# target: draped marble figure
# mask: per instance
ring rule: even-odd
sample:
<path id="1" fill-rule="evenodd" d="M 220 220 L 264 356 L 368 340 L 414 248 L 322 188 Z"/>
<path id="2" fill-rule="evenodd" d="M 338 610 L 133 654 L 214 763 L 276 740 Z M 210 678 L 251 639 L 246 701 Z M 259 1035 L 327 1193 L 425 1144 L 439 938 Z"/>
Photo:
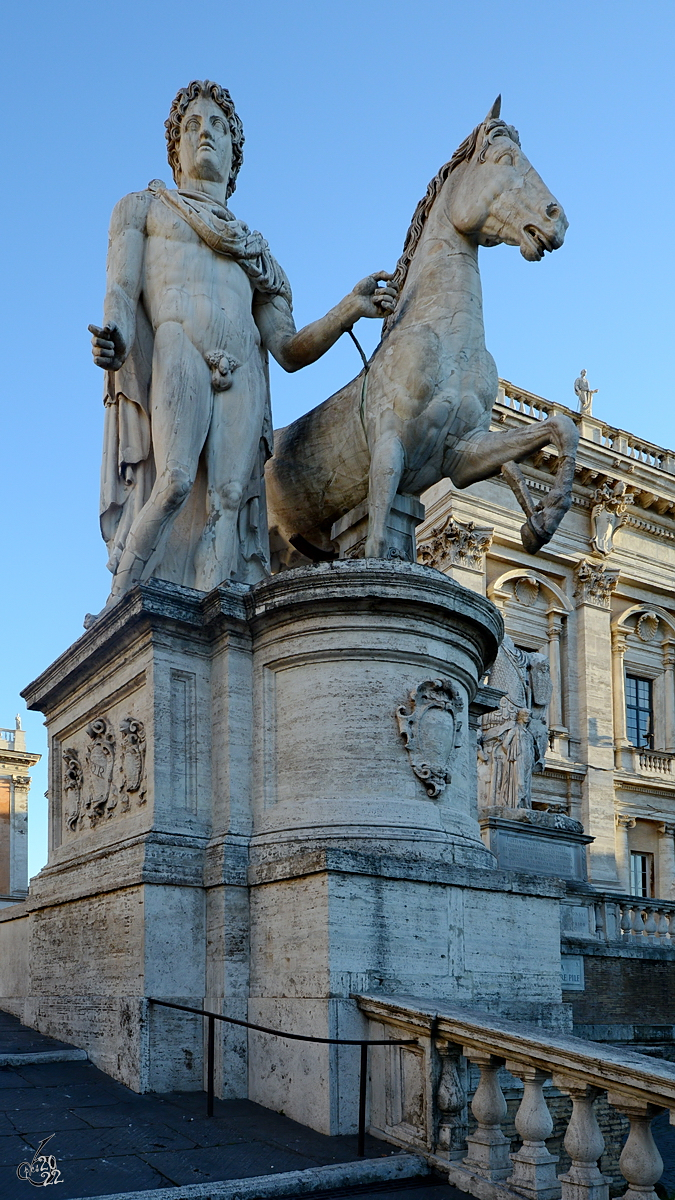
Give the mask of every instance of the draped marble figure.
<path id="1" fill-rule="evenodd" d="M 106 409 L 101 494 L 101 530 L 108 547 L 113 582 L 109 605 L 150 575 L 206 591 L 228 579 L 253 584 L 270 572 L 263 465 L 273 450 L 267 352 L 290 373 L 316 360 L 361 317 L 385 318 L 393 309 L 397 291 L 384 271 L 366 277 L 326 315 L 298 332 L 293 321 L 290 284 L 263 237 L 235 218 L 227 206 L 242 162 L 243 129 L 228 91 L 211 81 L 194 81 L 177 93 L 166 124 L 168 155 L 176 189 L 154 179 L 145 191 L 129 194 L 117 204 L 111 219 L 103 326 L 91 325 L 94 362 L 107 373 L 104 397 Z"/>
<path id="2" fill-rule="evenodd" d="M 489 684 L 503 692 L 499 708 L 484 715 L 478 745 L 479 806 L 484 809 L 495 807 L 532 808 L 532 774 L 544 771 L 548 739 L 547 708 L 551 698 L 552 686 L 548 661 L 544 655 L 535 651 L 525 651 L 515 645 L 509 636 L 505 635 L 488 678 Z"/>

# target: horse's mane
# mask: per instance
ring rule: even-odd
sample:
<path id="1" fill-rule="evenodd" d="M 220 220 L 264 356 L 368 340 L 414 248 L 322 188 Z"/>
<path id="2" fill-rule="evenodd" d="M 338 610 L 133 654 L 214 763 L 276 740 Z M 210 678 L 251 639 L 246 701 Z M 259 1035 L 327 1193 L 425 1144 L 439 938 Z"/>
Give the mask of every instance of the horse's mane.
<path id="1" fill-rule="evenodd" d="M 426 222 L 437 197 L 450 174 L 463 163 L 471 160 L 476 152 L 481 131 L 485 134 L 479 157 L 479 161 L 484 161 L 484 155 L 497 129 L 520 145 L 518 132 L 499 118 L 482 122 L 467 136 L 454 153 L 449 161 L 442 166 L 434 178 L 430 181 L 425 194 L 416 207 L 405 239 L 402 253 L 397 263 L 393 276 L 393 282 L 397 286 L 400 298 L 410 265 L 418 245 Z M 396 316 L 396 309 L 385 320 L 383 326 L 383 336 L 387 333 Z"/>

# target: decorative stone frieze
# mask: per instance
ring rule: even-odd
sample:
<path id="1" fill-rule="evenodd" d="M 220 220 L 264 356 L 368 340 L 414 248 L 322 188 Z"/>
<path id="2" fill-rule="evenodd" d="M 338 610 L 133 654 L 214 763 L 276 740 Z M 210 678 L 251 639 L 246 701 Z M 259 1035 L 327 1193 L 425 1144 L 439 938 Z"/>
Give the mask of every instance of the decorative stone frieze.
<path id="1" fill-rule="evenodd" d="M 418 550 L 418 561 L 424 565 L 443 570 L 456 565 L 479 571 L 483 568 L 483 557 L 490 549 L 495 528 L 486 526 L 481 527 L 472 521 L 464 523 L 456 520 L 450 513 L 443 522 L 433 527 L 430 532 L 420 543 Z"/>
<path id="2" fill-rule="evenodd" d="M 610 570 L 603 564 L 593 562 L 587 559 L 582 559 L 578 564 L 575 571 L 575 582 L 574 595 L 577 602 L 577 606 L 586 604 L 609 609 L 611 594 L 616 588 L 619 576 L 619 570 Z"/>
<path id="3" fill-rule="evenodd" d="M 451 768 L 461 745 L 463 723 L 459 718 L 463 708 L 463 699 L 454 684 L 450 680 L 435 679 L 424 681 L 410 692 L 410 712 L 403 705 L 396 708 L 396 717 L 414 773 L 423 782 L 429 798 L 437 799 L 451 780 Z"/>

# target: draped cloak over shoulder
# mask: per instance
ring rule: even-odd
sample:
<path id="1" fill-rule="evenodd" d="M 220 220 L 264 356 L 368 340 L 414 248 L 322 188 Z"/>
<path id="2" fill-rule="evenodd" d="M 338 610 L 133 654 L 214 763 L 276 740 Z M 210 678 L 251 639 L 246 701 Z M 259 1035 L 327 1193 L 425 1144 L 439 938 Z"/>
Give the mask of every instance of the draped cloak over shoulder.
<path id="1" fill-rule="evenodd" d="M 100 527 L 109 552 L 108 568 L 115 573 L 132 523 L 148 499 L 155 479 L 150 408 L 150 391 L 154 342 L 154 333 L 141 296 L 136 307 L 135 340 L 121 369 L 106 373 L 104 439 L 101 476 Z M 147 189 L 183 219 L 214 252 L 236 260 L 248 276 L 255 290 L 263 295 L 283 297 L 292 306 L 291 288 L 285 273 L 273 257 L 264 238 L 220 206 L 169 190 L 157 179 Z M 239 576 L 242 582 L 255 582 L 270 571 L 264 486 L 264 464 L 273 452 L 273 440 L 267 351 L 260 348 L 266 391 L 265 413 L 260 438 L 260 453 L 242 501 L 240 516 L 241 547 Z M 175 582 L 194 586 L 189 563 L 168 563 L 158 574 Z M 150 560 L 146 574 L 156 573 L 159 562 Z M 247 521 L 241 520 L 243 510 L 247 509 Z"/>

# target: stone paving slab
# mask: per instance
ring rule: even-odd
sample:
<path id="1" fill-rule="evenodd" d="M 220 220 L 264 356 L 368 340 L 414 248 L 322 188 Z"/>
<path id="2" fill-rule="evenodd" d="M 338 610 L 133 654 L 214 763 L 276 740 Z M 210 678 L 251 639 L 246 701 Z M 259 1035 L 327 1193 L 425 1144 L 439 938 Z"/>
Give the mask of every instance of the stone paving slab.
<path id="1" fill-rule="evenodd" d="M 64 1062 L 0 1068 L 0 1197 L 4 1200 L 25 1200 L 34 1195 L 29 1182 L 16 1177 L 18 1163 L 30 1162 L 42 1139 L 54 1134 L 44 1152 L 54 1155 L 63 1179 L 54 1195 L 61 1200 L 180 1187 L 180 1195 L 186 1186 L 301 1171 L 356 1161 L 356 1137 L 326 1137 L 248 1101 L 216 1101 L 214 1119 L 205 1118 L 206 1096 L 202 1093 L 139 1096 L 96 1069 L 93 1064 Z M 380 1159 L 393 1157 L 398 1151 L 368 1137 L 367 1156 Z"/>
<path id="2" fill-rule="evenodd" d="M 351 1163 L 357 1171 L 356 1137 L 327 1137 L 249 1101 L 216 1101 L 214 1119 L 206 1119 L 204 1093 L 179 1093 L 139 1096 L 99 1071 L 89 1061 L 33 1061 L 32 1056 L 73 1049 L 23 1028 L 15 1018 L 0 1012 L 0 1065 L 4 1054 L 21 1055 L 20 1062 L 0 1067 L 0 1197 L 4 1200 L 26 1200 L 34 1195 L 29 1183 L 16 1177 L 18 1163 L 31 1160 L 42 1139 L 54 1134 L 44 1152 L 54 1154 L 63 1177 L 54 1196 L 63 1200 L 127 1196 L 138 1193 L 176 1200 L 186 1194 L 219 1195 L 216 1183 L 250 1179 L 252 1195 L 310 1195 L 315 1198 L 366 1195 L 372 1200 L 461 1200 L 461 1192 L 432 1178 L 307 1191 L 312 1177 Z M 653 1123 L 654 1135 L 665 1162 L 663 1181 L 669 1191 L 675 1190 L 675 1131 L 664 1114 Z M 366 1155 L 372 1162 L 390 1160 L 400 1152 L 368 1136 Z M 284 1190 L 283 1180 L 303 1179 L 302 1191 Z"/>

